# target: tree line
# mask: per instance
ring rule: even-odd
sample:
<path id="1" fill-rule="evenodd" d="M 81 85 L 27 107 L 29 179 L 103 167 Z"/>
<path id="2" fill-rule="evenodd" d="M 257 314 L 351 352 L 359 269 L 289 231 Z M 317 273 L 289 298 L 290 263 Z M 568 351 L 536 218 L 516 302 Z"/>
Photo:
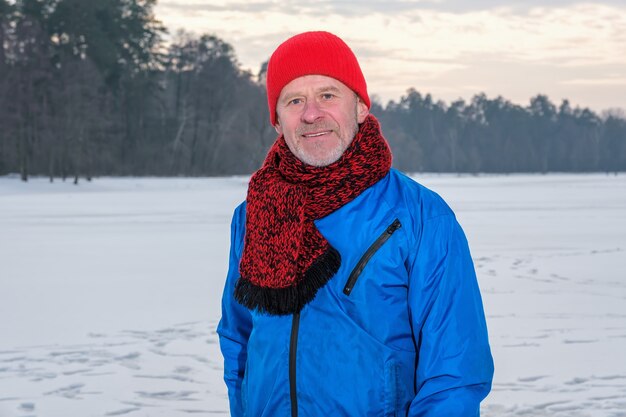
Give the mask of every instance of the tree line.
<path id="1" fill-rule="evenodd" d="M 408 171 L 456 172 L 478 173 L 483 172 L 504 173 L 527 172 L 618 172 L 626 170 L 626 119 L 621 110 L 607 112 L 601 117 L 587 108 L 572 107 L 567 99 L 557 106 L 546 96 L 541 94 L 531 98 L 528 106 L 516 105 L 501 97 L 490 99 L 484 94 L 476 94 L 469 103 L 459 99 L 448 105 L 440 101 L 434 102 L 430 95 L 424 96 L 411 88 L 398 102 L 389 102 L 385 108 L 376 106 L 372 112 L 379 114 L 392 148 L 401 151 L 395 153 L 395 166 Z"/>
<path id="2" fill-rule="evenodd" d="M 78 179 L 102 175 L 139 175 L 186 176 L 248 174 L 259 167 L 276 134 L 269 123 L 264 85 L 265 63 L 257 75 L 241 69 L 232 46 L 215 35 L 196 36 L 180 31 L 167 40 L 167 31 L 152 13 L 156 0 L 0 0 L 0 175 L 17 172 L 24 181 L 31 175 Z M 588 109 L 572 108 L 566 100 L 557 106 L 542 94 L 531 99 L 529 106 L 519 106 L 499 97 L 493 100 L 480 93 L 468 102 L 460 100 L 447 104 L 411 89 L 399 100 L 383 104 L 375 100 L 371 111 L 379 118 L 394 153 L 394 166 L 407 171 L 474 172 L 626 171 L 626 118 L 616 113 L 599 116 Z"/>

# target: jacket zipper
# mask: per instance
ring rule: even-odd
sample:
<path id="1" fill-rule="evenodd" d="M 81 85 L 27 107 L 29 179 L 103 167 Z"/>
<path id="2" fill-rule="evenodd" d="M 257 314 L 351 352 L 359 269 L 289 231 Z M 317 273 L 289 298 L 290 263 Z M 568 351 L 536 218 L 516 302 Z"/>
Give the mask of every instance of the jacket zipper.
<path id="1" fill-rule="evenodd" d="M 391 236 L 393 233 L 401 227 L 401 223 L 397 217 L 366 251 L 360 259 L 356 266 L 352 271 L 344 288 L 343 293 L 349 296 L 353 289 L 359 276 L 360 276 L 363 270 L 371 258 Z"/>
<path id="2" fill-rule="evenodd" d="M 299 330 L 300 312 L 295 312 L 293 315 L 291 333 L 289 357 L 289 374 L 290 388 L 291 410 L 291 417 L 298 417 L 298 411 L 296 387 L 296 358 L 298 334 Z"/>

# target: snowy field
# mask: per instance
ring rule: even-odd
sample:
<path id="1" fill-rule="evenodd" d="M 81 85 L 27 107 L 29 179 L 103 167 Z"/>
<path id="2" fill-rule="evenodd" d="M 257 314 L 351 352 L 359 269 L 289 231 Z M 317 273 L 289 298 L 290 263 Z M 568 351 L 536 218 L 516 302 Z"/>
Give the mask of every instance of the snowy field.
<path id="1" fill-rule="evenodd" d="M 0 179 L 0 417 L 44 417 L 229 415 L 215 328 L 220 314 L 220 300 L 227 264 L 230 216 L 234 207 L 245 197 L 246 178 L 198 179 L 102 179 L 78 185 L 35 179 L 26 184 L 7 177 Z M 496 369 L 493 391 L 483 404 L 483 416 L 508 416 L 611 417 L 626 416 L 626 176 L 585 175 L 445 176 L 424 175 L 415 178 L 441 194 L 455 210 L 469 240 L 482 289 Z"/>

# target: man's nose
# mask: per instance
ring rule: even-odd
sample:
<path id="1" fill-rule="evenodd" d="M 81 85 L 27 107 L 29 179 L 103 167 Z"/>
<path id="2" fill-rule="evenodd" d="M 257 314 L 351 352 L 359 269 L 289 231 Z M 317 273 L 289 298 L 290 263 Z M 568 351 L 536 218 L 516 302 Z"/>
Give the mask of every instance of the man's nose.
<path id="1" fill-rule="evenodd" d="M 307 100 L 304 107 L 302 115 L 302 121 L 306 123 L 314 123 L 323 116 L 323 112 L 316 100 Z"/>

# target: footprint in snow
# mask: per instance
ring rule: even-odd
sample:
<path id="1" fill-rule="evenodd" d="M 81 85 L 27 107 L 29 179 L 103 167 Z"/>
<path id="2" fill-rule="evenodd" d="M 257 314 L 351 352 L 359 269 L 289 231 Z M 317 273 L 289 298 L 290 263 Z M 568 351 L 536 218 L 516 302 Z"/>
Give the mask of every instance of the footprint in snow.
<path id="1" fill-rule="evenodd" d="M 594 343 L 598 342 L 598 339 L 566 339 L 562 341 L 565 344 L 571 344 L 590 343 Z"/>
<path id="2" fill-rule="evenodd" d="M 536 376 L 522 377 L 518 378 L 518 381 L 523 382 L 534 382 L 544 378 L 548 377 L 548 375 L 538 375 Z"/>
<path id="3" fill-rule="evenodd" d="M 24 403 L 20 404 L 19 409 L 22 411 L 30 412 L 34 411 L 35 407 L 35 404 L 33 403 L 27 402 L 29 403 Z"/>
<path id="4" fill-rule="evenodd" d="M 131 413 L 137 411 L 141 410 L 141 408 L 126 408 L 124 409 L 117 410 L 115 411 L 108 412 L 104 415 L 107 416 L 117 416 Z"/>
<path id="5" fill-rule="evenodd" d="M 569 381 L 566 381 L 565 384 L 567 385 L 576 385 L 588 382 L 590 380 L 586 378 L 576 377 Z"/>
<path id="6" fill-rule="evenodd" d="M 140 397 L 145 398 L 164 400 L 170 400 L 177 401 L 182 400 L 189 401 L 193 401 L 194 399 L 189 397 L 198 392 L 194 391 L 167 391 L 153 392 L 135 391 Z"/>

